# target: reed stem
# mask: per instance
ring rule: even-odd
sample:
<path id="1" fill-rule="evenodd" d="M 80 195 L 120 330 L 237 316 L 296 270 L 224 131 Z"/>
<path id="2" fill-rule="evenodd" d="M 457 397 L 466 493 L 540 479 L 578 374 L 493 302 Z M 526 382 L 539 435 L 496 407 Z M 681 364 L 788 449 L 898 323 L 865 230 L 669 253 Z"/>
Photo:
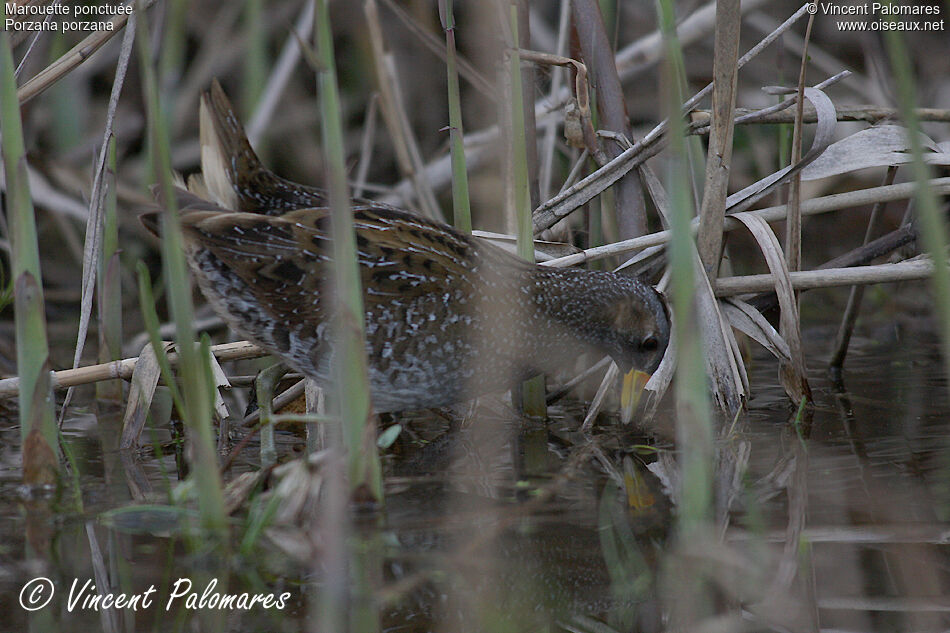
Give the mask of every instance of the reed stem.
<path id="1" fill-rule="evenodd" d="M 333 239 L 334 300 L 337 307 L 335 330 L 337 347 L 336 359 L 336 407 L 342 420 L 344 441 L 347 449 L 348 470 L 351 492 L 361 488 L 374 499 L 382 501 L 381 471 L 375 440 L 375 423 L 371 412 L 365 347 L 364 314 L 356 245 L 345 166 L 341 114 L 328 4 L 328 0 L 320 0 L 317 6 L 314 31 L 318 56 L 321 66 L 318 79 L 322 130 L 330 201 Z"/>
<path id="2" fill-rule="evenodd" d="M 186 268 L 182 235 L 172 179 L 169 131 L 161 104 L 155 69 L 152 64 L 150 37 L 143 1 L 139 0 L 137 8 L 137 33 L 148 128 L 153 162 L 163 208 L 161 249 L 164 279 L 168 290 L 171 313 L 176 326 L 176 346 L 181 359 L 180 369 L 184 410 L 180 411 L 193 445 L 191 453 L 191 474 L 198 492 L 199 510 L 202 526 L 222 544 L 226 543 L 227 525 L 223 493 L 211 423 L 213 400 L 205 363 L 200 350 L 195 344 L 194 315 L 190 281 Z"/>
<path id="3" fill-rule="evenodd" d="M 453 10 L 453 0 L 440 0 L 439 6 L 446 38 L 446 59 L 449 123 L 452 166 L 452 185 L 454 217 L 454 226 L 465 233 L 471 233 L 472 229 L 468 179 L 463 140 L 464 134 L 461 111 L 457 54 L 455 36 L 456 25 Z"/>
<path id="4" fill-rule="evenodd" d="M 6 211 L 10 224 L 12 279 L 14 286 L 14 308 L 17 369 L 20 379 L 19 399 L 21 432 L 24 449 L 24 478 L 27 483 L 54 483 L 58 469 L 54 446 L 58 445 L 49 369 L 49 354 L 37 233 L 32 200 L 27 175 L 25 150 L 20 109 L 16 93 L 15 73 L 9 32 L 3 29 L 0 33 L 0 128 L 2 132 L 2 151 L 6 191 Z M 0 9 L 0 20 L 6 20 L 6 5 Z"/>

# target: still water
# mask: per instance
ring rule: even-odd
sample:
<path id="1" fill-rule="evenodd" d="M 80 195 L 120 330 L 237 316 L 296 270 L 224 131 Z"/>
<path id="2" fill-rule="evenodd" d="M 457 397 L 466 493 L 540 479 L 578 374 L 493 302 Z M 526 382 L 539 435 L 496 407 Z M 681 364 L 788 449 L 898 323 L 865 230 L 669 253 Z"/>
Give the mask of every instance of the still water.
<path id="1" fill-rule="evenodd" d="M 331 492 L 319 472 L 327 463 L 282 473 L 294 500 L 268 503 L 268 494 L 244 496 L 235 514 L 227 561 L 187 536 L 188 511 L 164 511 L 182 463 L 164 429 L 153 435 L 164 450 L 125 455 L 103 450 L 100 436 L 116 421 L 81 411 L 68 420 L 63 432 L 72 451 L 81 498 L 26 499 L 19 485 L 19 429 L 11 422 L 0 431 L 0 630 L 227 631 L 368 630 L 405 631 L 665 631 L 691 619 L 718 631 L 941 631 L 950 627 L 948 591 L 950 490 L 948 393 L 938 342 L 927 319 L 879 319 L 859 330 L 852 342 L 842 386 L 831 384 L 823 364 L 836 327 L 830 322 L 804 333 L 815 406 L 799 416 L 777 385 L 775 362 L 754 348 L 749 365 L 753 393 L 746 415 L 725 423 L 716 444 L 715 523 L 683 540 L 674 536 L 677 479 L 670 406 L 661 407 L 657 427 L 652 434 L 605 426 L 588 438 L 576 432 L 583 406 L 568 399 L 554 408 L 550 425 L 519 424 L 500 402 L 482 409 L 477 421 L 445 434 L 447 422 L 428 413 L 420 420 L 399 419 L 406 429 L 386 457 L 387 502 L 382 514 L 360 514 L 342 531 L 317 510 L 316 499 Z M 256 470 L 253 442 L 227 475 L 251 477 Z M 278 435 L 283 456 L 299 453 L 302 438 L 284 431 Z M 126 595 L 121 609 L 96 609 L 99 594 Z M 19 602 L 54 592 L 44 607 L 28 613 Z M 227 609 L 214 610 L 212 600 L 231 600 Z M 263 532 L 258 518 L 272 518 Z"/>

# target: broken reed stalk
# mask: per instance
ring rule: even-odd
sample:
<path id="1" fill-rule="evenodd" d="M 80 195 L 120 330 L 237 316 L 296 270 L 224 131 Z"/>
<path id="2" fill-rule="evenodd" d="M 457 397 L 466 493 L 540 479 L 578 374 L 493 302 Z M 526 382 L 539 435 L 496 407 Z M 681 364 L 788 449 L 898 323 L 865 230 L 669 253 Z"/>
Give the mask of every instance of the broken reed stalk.
<path id="1" fill-rule="evenodd" d="M 402 174 L 411 181 L 413 190 L 419 202 L 419 207 L 425 217 L 442 221 L 443 215 L 430 182 L 426 175 L 421 153 L 406 112 L 393 56 L 386 49 L 375 0 L 364 0 L 364 8 L 380 96 L 380 102 L 384 120 L 394 146 L 398 165 Z"/>
<path id="2" fill-rule="evenodd" d="M 326 180 L 329 192 L 333 251 L 333 302 L 337 305 L 333 332 L 338 350 L 335 372 L 335 412 L 341 416 L 347 456 L 350 489 L 380 502 L 383 498 L 381 471 L 375 439 L 375 424 L 371 411 L 364 328 L 364 311 L 355 237 L 346 172 L 341 116 L 332 33 L 329 16 L 328 0 L 319 0 L 315 14 L 314 33 L 316 52 L 321 65 L 317 76 L 323 146 L 326 158 Z"/>
<path id="3" fill-rule="evenodd" d="M 455 38 L 456 27 L 452 0 L 439 0 L 439 9 L 446 40 L 446 61 L 449 125 L 448 129 L 451 149 L 452 171 L 453 219 L 455 228 L 466 233 L 472 232 L 468 179 L 463 140 L 464 136 L 460 99 L 457 53 Z"/>
<path id="4" fill-rule="evenodd" d="M 722 246 L 723 226 L 731 164 L 734 129 L 734 116 L 738 68 L 736 63 L 738 56 L 740 21 L 739 0 L 721 0 L 717 4 L 716 17 L 717 23 L 714 46 L 714 75 L 712 105 L 712 122 L 706 161 L 706 175 L 700 214 L 697 248 L 709 281 L 714 281 L 718 275 Z"/>
<path id="5" fill-rule="evenodd" d="M 53 389 L 64 389 L 68 387 L 94 383 L 105 380 L 119 379 L 130 380 L 139 357 L 132 357 L 120 360 L 67 370 L 49 372 Z M 247 341 L 241 341 L 213 346 L 210 351 L 220 362 L 258 358 L 268 354 L 265 350 Z M 0 380 L 0 399 L 13 397 L 17 395 L 21 381 L 19 376 Z M 173 352 L 168 354 L 169 363 L 173 368 L 180 365 L 180 356 Z"/>
<path id="6" fill-rule="evenodd" d="M 199 348 L 195 347 L 194 314 L 191 295 L 191 284 L 186 267 L 181 227 L 175 202 L 168 129 L 158 87 L 143 0 L 137 0 L 137 37 L 146 107 L 146 122 L 153 156 L 152 162 L 158 183 L 163 211 L 161 220 L 162 230 L 161 248 L 163 271 L 172 317 L 176 324 L 176 339 L 181 357 L 180 370 L 184 408 L 180 413 L 189 432 L 193 448 L 191 452 L 191 474 L 196 486 L 201 523 L 207 535 L 221 545 L 227 543 L 227 521 L 211 420 L 213 379 Z M 155 350 L 160 356 L 165 350 Z"/>
<path id="7" fill-rule="evenodd" d="M 6 187 L 6 211 L 10 222 L 11 274 L 14 290 L 14 310 L 17 370 L 21 379 L 19 386 L 19 400 L 24 482 L 28 484 L 53 484 L 58 480 L 59 462 L 57 455 L 58 438 L 49 374 L 49 354 L 36 224 L 26 167 L 26 159 L 19 100 L 16 96 L 15 72 L 9 31 L 3 30 L 0 34 L 0 128 L 2 132 L 1 147 Z M 0 9 L 0 20 L 6 20 L 6 6 Z"/>

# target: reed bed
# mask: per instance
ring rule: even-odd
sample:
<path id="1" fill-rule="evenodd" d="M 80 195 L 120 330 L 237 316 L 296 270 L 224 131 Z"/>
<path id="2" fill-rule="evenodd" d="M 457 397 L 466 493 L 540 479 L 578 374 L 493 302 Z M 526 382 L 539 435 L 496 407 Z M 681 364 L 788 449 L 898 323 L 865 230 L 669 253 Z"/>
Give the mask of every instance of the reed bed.
<path id="1" fill-rule="evenodd" d="M 950 280 L 945 223 L 950 110 L 923 106 L 930 68 L 911 64 L 907 38 L 887 32 L 886 76 L 895 84 L 897 107 L 877 102 L 869 79 L 827 50 L 827 26 L 804 5 L 719 0 L 678 16 L 684 7 L 662 0 L 647 31 L 641 9 L 592 1 L 394 2 L 137 2 L 132 16 L 115 16 L 101 32 L 38 37 L 33 44 L 0 32 L 0 107 L 4 172 L 3 279 L 13 287 L 13 307 L 0 315 L 16 342 L 0 347 L 0 400 L 15 402 L 23 439 L 23 480 L 41 490 L 66 480 L 55 416 L 118 404 L 123 450 L 145 450 L 161 417 L 184 421 L 185 441 L 151 450 L 182 450 L 181 485 L 160 505 L 131 474 L 130 501 L 179 509 L 192 553 L 252 556 L 281 549 L 324 581 L 306 607 L 319 630 L 380 630 L 378 609 L 441 575 L 423 571 L 396 585 L 383 583 L 384 535 L 356 528 L 351 501 L 385 503 L 381 458 L 410 424 L 404 419 L 378 434 L 369 399 L 356 249 L 349 204 L 351 191 L 453 223 L 461 230 L 484 229 L 510 238 L 520 256 L 551 266 L 591 266 L 641 274 L 666 292 L 671 301 L 675 339 L 638 408 L 637 428 L 660 435 L 672 420 L 676 450 L 662 450 L 649 469 L 666 483 L 677 517 L 669 547 L 652 569 L 627 525 L 609 510 L 622 495 L 634 506 L 639 472 L 629 455 L 618 464 L 593 425 L 609 421 L 618 368 L 604 362 L 586 373 L 601 380 L 576 427 L 586 433 L 549 482 L 529 484 L 532 496 L 517 513 L 493 524 L 466 526 L 456 560 L 478 559 L 487 543 L 557 496 L 578 469 L 595 463 L 607 480 L 598 518 L 615 594 L 632 603 L 654 598 L 675 629 L 741 631 L 753 626 L 818 631 L 818 609 L 939 610 L 927 597 L 888 602 L 814 596 L 812 544 L 829 542 L 943 543 L 939 531 L 895 525 L 866 532 L 807 526 L 806 435 L 813 398 L 805 359 L 801 293 L 808 289 L 839 288 L 847 301 L 829 367 L 842 374 L 851 333 L 861 317 L 863 285 L 929 279 L 948 376 L 950 372 Z M 277 414 L 305 385 L 281 389 L 283 369 L 264 369 L 262 348 L 230 336 L 189 283 L 173 189 L 174 172 L 194 173 L 199 163 L 197 100 L 215 77 L 235 96 L 253 144 L 269 166 L 284 177 L 328 187 L 333 220 L 338 335 L 346 344 L 327 416 L 311 386 L 307 414 Z M 785 530 L 738 529 L 730 520 L 750 458 L 735 431 L 756 388 L 748 379 L 749 340 L 776 357 L 795 440 L 761 496 L 786 494 Z M 529 615 L 503 613 L 497 587 L 470 603 L 457 596 L 449 622 L 464 630 L 530 623 Z M 275 441 L 274 426 L 297 420 L 328 432 L 327 444 L 309 441 L 309 456 L 288 464 Z M 857 236 L 822 263 L 813 258 L 830 250 L 807 242 L 809 221 L 830 213 Z M 520 405 L 528 415 L 545 416 L 545 404 L 565 393 L 542 379 L 524 383 Z M 557 624 L 569 631 L 631 630 L 638 617 L 632 610 L 607 623 L 581 616 Z M 159 245 L 138 227 L 137 211 L 152 206 L 154 184 L 165 230 Z M 260 432 L 259 471 L 235 475 L 230 466 L 256 431 Z M 468 456 L 448 478 L 460 488 L 494 475 Z M 521 418 L 508 408 L 475 436 L 484 447 Z M 83 87 L 64 126 L 55 90 L 67 84 Z M 490 548 L 479 569 L 488 577 L 500 577 L 505 554 Z M 257 384 L 258 412 L 246 412 L 248 374 L 263 370 Z M 775 86 L 774 60 L 781 59 L 792 84 Z M 89 533 L 103 586 L 107 581 L 94 531 Z M 773 541 L 781 546 L 764 564 L 753 556 Z M 580 366 L 555 379 L 574 386 Z M 222 624 L 221 614 L 204 616 L 212 629 Z M 865 224 L 855 209 L 873 207 Z"/>

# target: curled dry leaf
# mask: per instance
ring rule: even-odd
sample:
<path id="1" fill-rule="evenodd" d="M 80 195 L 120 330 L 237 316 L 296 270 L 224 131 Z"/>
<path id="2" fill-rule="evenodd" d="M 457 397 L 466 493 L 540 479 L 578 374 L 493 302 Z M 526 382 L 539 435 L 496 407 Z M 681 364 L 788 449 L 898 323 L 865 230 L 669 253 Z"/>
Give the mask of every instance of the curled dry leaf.
<path id="1" fill-rule="evenodd" d="M 901 126 L 892 124 L 881 124 L 862 130 L 830 145 L 821 156 L 802 170 L 801 174 L 802 180 L 813 180 L 851 172 L 866 168 L 900 165 L 914 161 L 910 151 L 909 130 Z M 927 149 L 923 156 L 925 162 L 936 165 L 950 165 L 950 148 L 943 148 L 925 135 L 919 134 L 921 146 Z"/>
<path id="2" fill-rule="evenodd" d="M 161 375 L 160 365 L 150 342 L 144 346 L 135 364 L 131 379 L 131 386 L 123 421 L 120 448 L 126 449 L 136 446 L 145 423 L 146 415 L 151 404 L 154 393 Z M 172 343 L 166 343 L 166 351 L 171 347 Z"/>
<path id="3" fill-rule="evenodd" d="M 761 198 L 788 180 L 818 158 L 832 143 L 837 120 L 837 115 L 833 102 L 820 90 L 813 88 L 804 88 L 804 96 L 816 107 L 817 121 L 813 143 L 809 150 L 798 163 L 780 170 L 727 197 L 727 213 L 735 213 L 744 211 Z"/>
<path id="4" fill-rule="evenodd" d="M 215 414 L 219 420 L 229 417 L 229 410 L 223 397 L 222 390 L 226 390 L 231 388 L 231 384 L 226 374 L 214 354 L 209 351 L 207 355 L 209 365 L 211 369 L 215 387 L 214 394 L 214 406 Z"/>
<path id="5" fill-rule="evenodd" d="M 731 327 L 723 319 L 704 268 L 694 245 L 693 254 L 696 283 L 695 299 L 697 319 L 704 345 L 706 369 L 712 384 L 713 394 L 720 409 L 732 417 L 746 399 L 743 376 L 744 369 L 740 370 L 741 360 L 737 355 L 737 347 Z M 668 196 L 654 173 L 648 167 L 641 170 L 643 181 L 658 210 L 664 218 L 665 225 L 669 225 L 668 215 L 670 206 Z M 651 381 L 645 387 L 651 391 L 662 383 Z M 668 347 L 664 361 L 672 355 Z"/>
<path id="6" fill-rule="evenodd" d="M 723 313 L 728 319 L 732 326 L 747 335 L 765 348 L 783 363 L 791 363 L 791 357 L 788 345 L 771 324 L 763 317 L 761 313 L 746 302 L 733 297 L 721 301 L 720 306 Z"/>
<path id="7" fill-rule="evenodd" d="M 780 378 L 786 392 L 793 402 L 799 402 L 803 396 L 811 401 L 811 393 L 807 380 L 800 336 L 800 321 L 792 284 L 787 265 L 777 238 L 772 230 L 762 218 L 751 213 L 739 213 L 732 216 L 748 228 L 758 244 L 775 282 L 775 289 L 781 310 L 780 317 L 781 329 L 788 347 L 791 362 L 780 364 Z"/>
<path id="8" fill-rule="evenodd" d="M 593 424 L 594 420 L 601 409 L 606 395 L 609 389 L 616 384 L 619 374 L 619 367 L 612 361 L 592 401 L 581 427 L 582 431 L 589 431 Z"/>

